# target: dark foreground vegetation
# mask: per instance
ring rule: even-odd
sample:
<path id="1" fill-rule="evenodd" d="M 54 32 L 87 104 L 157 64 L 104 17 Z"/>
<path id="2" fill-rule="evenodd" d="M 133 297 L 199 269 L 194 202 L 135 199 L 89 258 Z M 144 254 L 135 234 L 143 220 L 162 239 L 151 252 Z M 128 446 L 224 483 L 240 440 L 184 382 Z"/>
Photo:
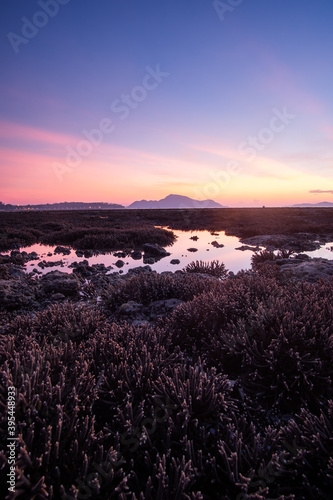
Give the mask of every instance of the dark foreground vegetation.
<path id="1" fill-rule="evenodd" d="M 146 266 L 126 275 L 105 274 L 105 270 L 81 264 L 69 275 L 55 271 L 40 277 L 25 275 L 16 261 L 18 255 L 2 259 L 0 272 L 0 354 L 1 374 L 0 397 L 0 466 L 1 498 L 12 499 L 174 500 L 286 500 L 331 499 L 333 486 L 333 278 L 317 279 L 312 282 L 296 279 L 292 266 L 281 272 L 281 263 L 289 260 L 290 250 L 282 249 L 278 255 L 268 250 L 253 254 L 251 270 L 229 275 L 222 262 L 193 262 L 181 272 L 158 274 Z M 306 231 L 308 242 L 332 237 L 332 212 L 328 209 L 277 209 L 275 219 L 269 210 L 222 210 L 186 211 L 190 220 L 185 220 L 183 211 L 121 211 L 88 213 L 6 214 L 1 227 L 1 248 L 40 241 L 84 248 L 134 248 L 144 243 L 166 245 L 173 241 L 173 233 L 154 228 L 154 224 L 195 229 L 227 230 L 231 234 L 291 234 Z M 15 387 L 16 451 L 16 494 L 7 494 L 10 452 L 8 446 L 8 387 Z"/>
<path id="2" fill-rule="evenodd" d="M 8 469 L 6 387 L 16 387 L 17 476 L 16 499 L 141 499 L 233 500 L 288 499 L 330 499 L 333 488 L 333 362 L 333 279 L 314 283 L 296 282 L 279 272 L 272 257 L 254 258 L 255 270 L 228 277 L 222 264 L 193 263 L 184 273 L 162 274 L 142 272 L 116 280 L 104 290 L 102 302 L 96 302 L 93 287 L 81 301 L 73 298 L 27 314 L 19 313 L 3 323 L 0 339 L 1 381 L 0 404 L 1 408 L 0 435 L 3 450 L 0 455 L 1 484 L 6 484 Z M 139 311 L 155 311 L 148 321 L 138 321 Z"/>
<path id="3" fill-rule="evenodd" d="M 153 241 L 161 245 L 171 244 L 173 240 L 172 234 L 155 228 L 154 226 L 167 226 L 171 229 L 225 231 L 229 235 L 245 238 L 261 235 L 288 235 L 292 236 L 296 233 L 305 233 L 308 239 L 325 238 L 329 241 L 333 238 L 333 208 L 283 208 L 247 209 L 225 208 L 219 209 L 140 210 L 103 210 L 52 212 L 0 212 L 0 251 L 2 251 L 38 243 L 61 245 L 70 245 L 78 249 L 88 249 L 111 250 L 133 245 L 137 246 Z"/>

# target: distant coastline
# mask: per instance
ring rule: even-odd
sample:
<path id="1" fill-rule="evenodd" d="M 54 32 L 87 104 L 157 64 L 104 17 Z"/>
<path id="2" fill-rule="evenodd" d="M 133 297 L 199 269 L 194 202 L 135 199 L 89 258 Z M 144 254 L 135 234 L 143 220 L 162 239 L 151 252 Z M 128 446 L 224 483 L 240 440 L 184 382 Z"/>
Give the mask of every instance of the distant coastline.
<path id="1" fill-rule="evenodd" d="M 94 202 L 90 203 L 80 202 L 63 202 L 50 204 L 22 205 L 4 204 L 0 201 L 0 211 L 24 211 L 33 210 L 31 211 L 50 210 L 52 211 L 57 210 L 98 210 L 121 209 L 125 208 L 123 205 L 111 203 L 101 202 Z"/>
<path id="2" fill-rule="evenodd" d="M 0 202 L 0 211 L 42 211 L 73 210 L 99 210 L 122 209 L 175 209 L 230 208 L 266 208 L 264 207 L 229 207 L 218 203 L 213 200 L 197 200 L 184 196 L 171 194 L 160 200 L 144 200 L 136 201 L 127 206 L 115 203 L 101 202 L 66 202 L 39 204 L 27 204 L 23 205 L 7 204 Z M 290 205 L 286 205 L 284 208 L 333 208 L 333 202 L 322 201 L 314 204 L 308 203 L 303 203 Z M 265 207 L 268 208 L 282 208 L 280 205 L 275 207 Z"/>

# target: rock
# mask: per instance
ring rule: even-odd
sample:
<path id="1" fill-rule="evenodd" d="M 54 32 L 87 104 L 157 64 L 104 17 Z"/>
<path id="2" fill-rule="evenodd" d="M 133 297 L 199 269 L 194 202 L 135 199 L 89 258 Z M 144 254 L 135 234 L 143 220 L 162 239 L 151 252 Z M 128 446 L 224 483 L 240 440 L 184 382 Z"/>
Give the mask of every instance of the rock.
<path id="1" fill-rule="evenodd" d="M 276 264 L 280 264 L 279 270 L 281 273 L 290 272 L 293 280 L 300 281 L 305 281 L 309 283 L 313 283 L 321 279 L 327 279 L 333 277 L 333 261 L 325 259 L 319 258 L 300 260 L 295 258 L 293 259 L 281 259 L 274 261 Z M 281 260 L 282 262 L 280 265 Z"/>
<path id="2" fill-rule="evenodd" d="M 60 293 L 54 293 L 56 294 L 52 294 L 50 298 L 53 301 L 62 301 L 66 298 L 65 295 L 64 295 Z"/>
<path id="3" fill-rule="evenodd" d="M 294 258 L 298 260 L 303 260 L 301 261 L 307 260 L 311 260 L 311 257 L 309 255 L 305 254 L 296 254 Z"/>
<path id="4" fill-rule="evenodd" d="M 151 321 L 155 321 L 159 318 L 171 314 L 174 309 L 183 303 L 183 301 L 173 298 L 171 299 L 154 301 L 146 307 L 139 303 L 134 301 L 129 301 L 121 305 L 116 312 L 116 316 L 124 320 L 129 321 L 134 325 L 138 326 L 147 324 Z"/>
<path id="5" fill-rule="evenodd" d="M 169 264 L 176 265 L 180 264 L 180 260 L 178 259 L 173 259 L 169 262 L 171 263 Z"/>
<path id="6" fill-rule="evenodd" d="M 18 309 L 29 306 L 34 302 L 35 297 L 34 288 L 25 283 L 21 280 L 0 280 L 0 310 L 3 309 L 11 310 Z"/>
<path id="7" fill-rule="evenodd" d="M 51 261 L 49 262 L 44 260 L 40 262 L 37 265 L 43 269 L 46 268 L 52 267 L 59 266 L 63 267 L 63 262 L 62 260 L 58 261 Z"/>
<path id="8" fill-rule="evenodd" d="M 122 251 L 117 252 L 113 253 L 114 256 L 120 258 L 126 258 L 127 255 L 126 252 Z"/>
<path id="9" fill-rule="evenodd" d="M 151 320 L 155 320 L 159 317 L 168 314 L 172 313 L 174 309 L 183 303 L 184 302 L 180 300 L 175 298 L 171 298 L 171 299 L 155 301 L 149 304 L 149 315 Z"/>
<path id="10" fill-rule="evenodd" d="M 33 251 L 33 252 L 27 254 L 26 259 L 27 263 L 29 261 L 35 260 L 39 260 L 39 257 L 37 253 Z"/>
<path id="11" fill-rule="evenodd" d="M 164 248 L 156 244 L 151 244 L 147 243 L 142 246 L 142 247 L 146 255 L 147 256 L 162 257 L 160 258 L 165 257 L 171 255 Z"/>
<path id="12" fill-rule="evenodd" d="M 60 246 L 58 246 L 54 249 L 54 253 L 56 254 L 61 253 L 64 255 L 69 255 L 71 253 L 71 249 L 65 247 L 58 245 Z"/>
<path id="13" fill-rule="evenodd" d="M 196 248 L 188 248 L 187 251 L 192 252 L 196 252 L 199 250 Z"/>
<path id="14" fill-rule="evenodd" d="M 73 267 L 73 273 L 81 275 L 83 277 L 89 277 L 97 272 L 94 268 L 95 267 L 89 266 L 87 259 L 83 261 L 78 263 L 74 263 L 69 266 L 69 267 Z"/>
<path id="15" fill-rule="evenodd" d="M 40 280 L 41 291 L 47 295 L 52 295 L 56 293 L 60 293 L 67 297 L 73 297 L 77 296 L 80 288 L 80 284 L 77 278 L 72 274 L 68 274 L 63 272 L 57 271 L 51 271 L 44 275 Z"/>
<path id="16" fill-rule="evenodd" d="M 312 251 L 320 248 L 320 243 L 316 241 L 317 236 L 313 234 L 307 233 L 297 233 L 290 235 L 283 235 L 279 234 L 271 235 L 262 235 L 246 238 L 242 238 L 241 242 L 249 245 L 253 245 L 264 246 L 268 250 L 288 250 L 296 252 L 301 252 Z"/>
<path id="17" fill-rule="evenodd" d="M 74 269 L 81 266 L 81 267 L 85 267 L 86 266 L 90 268 L 88 260 L 84 260 L 80 262 L 75 261 L 68 265 L 68 268 L 74 268 Z M 92 270 L 92 267 L 91 268 Z"/>
<path id="18" fill-rule="evenodd" d="M 93 264 L 92 267 L 96 272 L 106 273 L 108 269 L 106 268 L 104 263 L 101 263 L 97 264 Z"/>
<path id="19" fill-rule="evenodd" d="M 216 241 L 212 241 L 214 242 L 211 242 L 211 245 L 216 248 L 220 248 L 224 247 L 224 244 L 221 244 Z"/>
<path id="20" fill-rule="evenodd" d="M 193 236 L 188 239 L 190 239 L 194 241 L 197 241 L 199 239 L 198 236 Z"/>
<path id="21" fill-rule="evenodd" d="M 152 268 L 148 265 L 144 266 L 141 266 L 130 269 L 128 271 L 129 274 L 139 274 L 143 273 L 152 272 Z"/>
<path id="22" fill-rule="evenodd" d="M 277 259 L 273 261 L 276 265 L 281 266 L 286 265 L 284 264 L 289 264 L 290 262 L 289 258 L 281 258 Z M 294 264 L 294 262 L 291 263 Z"/>
<path id="23" fill-rule="evenodd" d="M 144 307 L 143 305 L 138 303 L 134 301 L 130 301 L 123 304 L 117 309 L 116 314 L 122 317 L 126 316 L 127 317 L 138 319 L 145 319 L 143 318 L 138 318 L 138 316 L 142 316 Z"/>
<path id="24" fill-rule="evenodd" d="M 155 259 L 152 257 L 145 257 L 144 255 L 143 259 L 143 263 L 146 264 L 150 265 L 155 263 Z"/>
<path id="25" fill-rule="evenodd" d="M 242 246 L 235 248 L 235 250 L 246 251 L 248 250 L 256 252 L 260 251 L 260 247 L 257 246 L 255 247 L 247 245 L 242 245 Z"/>
<path id="26" fill-rule="evenodd" d="M 125 262 L 119 259 L 115 264 L 115 266 L 119 268 L 123 267 L 125 263 L 123 263 Z"/>
<path id="27" fill-rule="evenodd" d="M 85 258 L 89 258 L 93 256 L 94 254 L 93 250 L 85 250 L 84 252 L 84 256 Z"/>
<path id="28" fill-rule="evenodd" d="M 137 260 L 141 260 L 142 256 L 142 253 L 138 250 L 134 250 L 131 254 L 132 259 Z"/>

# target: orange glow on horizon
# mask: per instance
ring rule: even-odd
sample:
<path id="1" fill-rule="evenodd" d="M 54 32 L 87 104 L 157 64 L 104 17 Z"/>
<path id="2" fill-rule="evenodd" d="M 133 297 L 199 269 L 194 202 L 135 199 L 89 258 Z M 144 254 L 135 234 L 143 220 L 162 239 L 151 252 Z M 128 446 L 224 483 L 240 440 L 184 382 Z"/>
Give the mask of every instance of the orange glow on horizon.
<path id="1" fill-rule="evenodd" d="M 91 147 L 91 153 L 86 157 L 79 158 L 78 165 L 68 167 L 66 160 L 66 147 L 75 148 L 82 138 L 32 128 L 1 121 L 0 130 L 7 139 L 25 138 L 28 142 L 29 148 L 14 149 L 9 146 L 0 148 L 1 162 L 2 188 L 1 201 L 5 203 L 20 204 L 49 203 L 67 201 L 80 201 L 89 202 L 96 201 L 118 203 L 126 206 L 140 199 L 155 200 L 163 198 L 169 194 L 181 194 L 198 200 L 211 199 L 228 206 L 281 206 L 298 203 L 323 201 L 309 194 L 310 190 L 327 186 L 327 179 L 315 173 L 303 172 L 292 163 L 283 161 L 258 153 L 253 161 L 247 161 L 239 151 L 228 144 L 216 146 L 202 144 L 188 145 L 189 155 L 164 154 L 130 148 L 104 142 L 97 147 Z M 53 166 L 53 161 L 65 166 L 65 170 L 61 179 L 57 178 Z M 195 158 L 195 162 L 191 161 L 190 151 L 200 151 L 203 156 Z M 238 166 L 234 169 L 229 168 L 230 164 Z"/>

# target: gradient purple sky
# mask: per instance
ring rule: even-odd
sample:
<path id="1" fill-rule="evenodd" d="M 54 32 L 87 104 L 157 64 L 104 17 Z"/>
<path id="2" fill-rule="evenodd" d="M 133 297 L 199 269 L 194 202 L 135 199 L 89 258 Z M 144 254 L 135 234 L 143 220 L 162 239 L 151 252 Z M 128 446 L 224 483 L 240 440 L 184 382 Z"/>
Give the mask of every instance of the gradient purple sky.
<path id="1" fill-rule="evenodd" d="M 0 159 L 1 184 L 0 201 L 17 204 L 69 201 L 102 201 L 128 204 L 139 199 L 159 199 L 171 193 L 181 194 L 198 199 L 211 198 L 227 206 L 278 206 L 304 202 L 332 201 L 333 131 L 333 70 L 332 59 L 333 37 L 333 0 L 228 0 L 224 2 L 160 0 L 95 1 L 91 0 L 14 0 L 0 3 L 1 48 Z M 222 4 L 235 6 L 223 12 Z"/>

